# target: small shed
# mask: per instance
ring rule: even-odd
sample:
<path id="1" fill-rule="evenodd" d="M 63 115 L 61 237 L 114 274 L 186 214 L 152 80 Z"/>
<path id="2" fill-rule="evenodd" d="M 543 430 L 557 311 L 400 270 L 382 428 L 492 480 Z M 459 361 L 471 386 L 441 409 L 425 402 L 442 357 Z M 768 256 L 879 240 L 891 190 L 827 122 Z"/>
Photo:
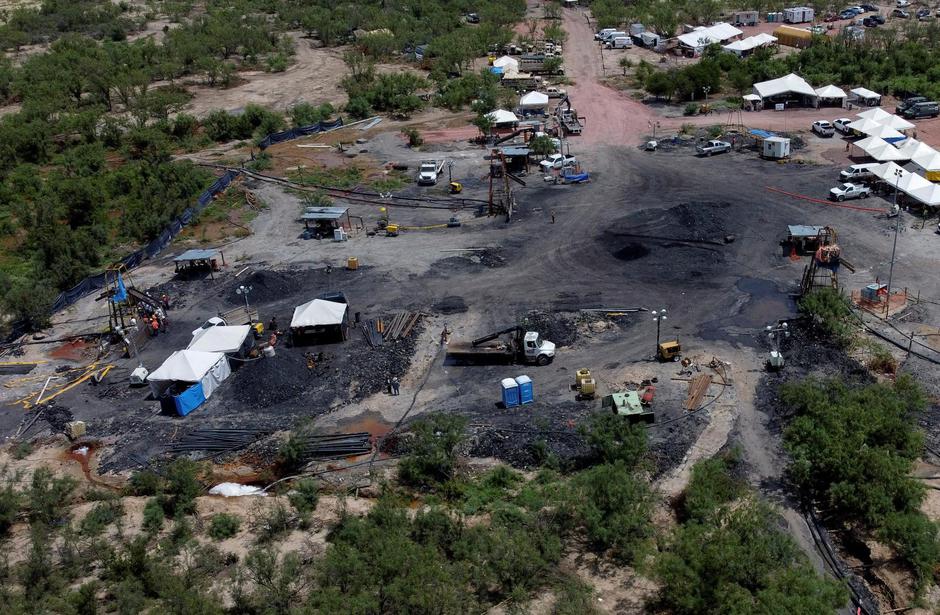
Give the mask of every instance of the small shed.
<path id="1" fill-rule="evenodd" d="M 219 270 L 219 259 L 224 266 L 224 255 L 220 250 L 214 249 L 191 249 L 184 252 L 173 259 L 175 267 L 175 273 L 187 272 L 199 270 L 208 270 L 212 277 L 212 272 Z"/>
<path id="2" fill-rule="evenodd" d="M 758 22 L 758 11 L 736 11 L 731 14 L 731 23 L 735 26 L 755 26 Z"/>
<path id="3" fill-rule="evenodd" d="M 293 314 L 290 326 L 291 343 L 295 344 L 300 343 L 320 343 L 341 342 L 346 340 L 348 336 L 347 304 L 318 298 L 296 307 Z"/>
<path id="4" fill-rule="evenodd" d="M 174 412 L 180 416 L 185 416 L 204 403 L 231 373 L 230 365 L 224 353 L 218 352 L 208 352 L 186 349 L 177 351 L 170 355 L 158 369 L 150 373 L 147 379 L 153 396 L 159 400 L 164 411 Z"/>
<path id="5" fill-rule="evenodd" d="M 819 106 L 834 106 L 843 107 L 847 98 L 845 91 L 834 85 L 828 85 L 816 89 L 815 91 L 818 98 Z"/>
<path id="6" fill-rule="evenodd" d="M 501 148 L 500 150 L 505 160 L 507 170 L 511 173 L 516 174 L 523 172 L 528 172 L 528 162 L 531 151 L 528 146 L 514 145 L 509 145 Z"/>
<path id="7" fill-rule="evenodd" d="M 774 30 L 772 34 L 776 37 L 781 45 L 789 46 L 799 48 L 805 48 L 812 44 L 813 35 L 809 30 L 786 25 L 781 25 Z"/>
<path id="8" fill-rule="evenodd" d="M 788 233 L 787 240 L 784 242 L 789 249 L 799 254 L 813 253 L 818 249 L 820 242 L 820 237 L 825 236 L 825 226 L 803 225 L 787 225 Z"/>
<path id="9" fill-rule="evenodd" d="M 351 229 L 351 224 L 347 207 L 306 207 L 300 219 L 304 222 L 305 229 L 316 233 L 321 236 L 332 236 L 334 231 L 339 228 Z"/>
<path id="10" fill-rule="evenodd" d="M 785 137 L 773 136 L 763 139 L 762 147 L 762 157 L 769 159 L 776 160 L 788 158 L 790 155 L 790 139 Z"/>
<path id="11" fill-rule="evenodd" d="M 190 342 L 187 349 L 205 352 L 220 352 L 230 356 L 241 358 L 247 357 L 254 345 L 255 340 L 251 332 L 251 325 L 234 325 L 232 326 L 215 326 L 203 329 L 199 329 Z"/>
<path id="12" fill-rule="evenodd" d="M 812 22 L 814 18 L 814 9 L 810 7 L 802 6 L 785 8 L 783 12 L 785 23 L 801 23 Z"/>
<path id="13" fill-rule="evenodd" d="M 853 101 L 860 106 L 874 107 L 880 105 L 882 96 L 879 94 L 863 87 L 859 87 L 851 90 L 852 98 Z"/>

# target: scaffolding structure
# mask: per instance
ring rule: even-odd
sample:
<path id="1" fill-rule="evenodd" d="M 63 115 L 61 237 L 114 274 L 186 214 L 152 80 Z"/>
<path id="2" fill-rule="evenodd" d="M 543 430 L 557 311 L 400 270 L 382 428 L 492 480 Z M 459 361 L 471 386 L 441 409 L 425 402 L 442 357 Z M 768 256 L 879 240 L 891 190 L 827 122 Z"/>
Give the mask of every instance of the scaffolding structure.
<path id="1" fill-rule="evenodd" d="M 511 219 L 514 206 L 514 198 L 510 183 L 510 175 L 506 167 L 505 155 L 499 149 L 492 149 L 490 159 L 488 213 L 491 216 L 505 213 L 507 222 Z"/>

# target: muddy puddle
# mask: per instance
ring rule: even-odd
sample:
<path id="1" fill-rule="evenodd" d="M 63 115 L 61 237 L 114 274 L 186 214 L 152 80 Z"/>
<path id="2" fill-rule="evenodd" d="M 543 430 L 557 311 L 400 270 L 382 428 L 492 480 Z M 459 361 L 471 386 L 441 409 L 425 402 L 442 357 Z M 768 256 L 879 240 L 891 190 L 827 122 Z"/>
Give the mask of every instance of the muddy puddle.
<path id="1" fill-rule="evenodd" d="M 740 293 L 737 300 L 729 309 L 729 315 L 703 324 L 698 333 L 703 339 L 725 341 L 738 345 L 762 348 L 766 345 L 762 335 L 765 327 L 781 320 L 795 317 L 797 313 L 795 300 L 786 292 L 780 289 L 773 281 L 755 278 L 741 278 L 734 286 Z"/>

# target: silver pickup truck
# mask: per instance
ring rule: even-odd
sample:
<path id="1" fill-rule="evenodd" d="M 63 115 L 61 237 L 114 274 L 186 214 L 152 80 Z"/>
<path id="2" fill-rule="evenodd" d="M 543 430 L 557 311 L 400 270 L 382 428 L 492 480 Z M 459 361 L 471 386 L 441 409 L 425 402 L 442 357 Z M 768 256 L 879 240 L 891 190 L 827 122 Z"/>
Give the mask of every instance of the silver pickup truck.
<path id="1" fill-rule="evenodd" d="M 717 140 L 711 140 L 697 146 L 696 150 L 699 156 L 710 156 L 714 154 L 727 152 L 731 151 L 732 145 L 728 142 Z"/>

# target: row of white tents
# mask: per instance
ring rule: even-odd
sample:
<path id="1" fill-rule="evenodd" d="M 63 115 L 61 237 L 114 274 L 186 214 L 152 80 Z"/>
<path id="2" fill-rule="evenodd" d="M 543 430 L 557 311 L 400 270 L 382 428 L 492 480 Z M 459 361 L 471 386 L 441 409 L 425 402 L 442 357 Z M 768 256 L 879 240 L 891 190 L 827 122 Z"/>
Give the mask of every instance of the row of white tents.
<path id="1" fill-rule="evenodd" d="M 929 207 L 935 207 L 940 206 L 940 186 L 931 182 L 920 175 L 907 170 L 893 162 L 884 162 L 869 169 L 872 173 L 892 186 L 896 186 L 898 190 Z"/>
<path id="2" fill-rule="evenodd" d="M 838 101 L 843 105 L 849 98 L 849 94 L 840 88 L 831 84 L 816 89 L 804 79 L 795 73 L 791 73 L 782 77 L 753 84 L 753 93 L 743 97 L 746 101 L 753 102 L 793 97 L 800 97 L 811 103 L 816 103 L 822 100 Z M 867 106 L 873 104 L 877 104 L 881 97 L 879 93 L 860 87 L 850 90 L 851 97 L 860 104 Z"/>

